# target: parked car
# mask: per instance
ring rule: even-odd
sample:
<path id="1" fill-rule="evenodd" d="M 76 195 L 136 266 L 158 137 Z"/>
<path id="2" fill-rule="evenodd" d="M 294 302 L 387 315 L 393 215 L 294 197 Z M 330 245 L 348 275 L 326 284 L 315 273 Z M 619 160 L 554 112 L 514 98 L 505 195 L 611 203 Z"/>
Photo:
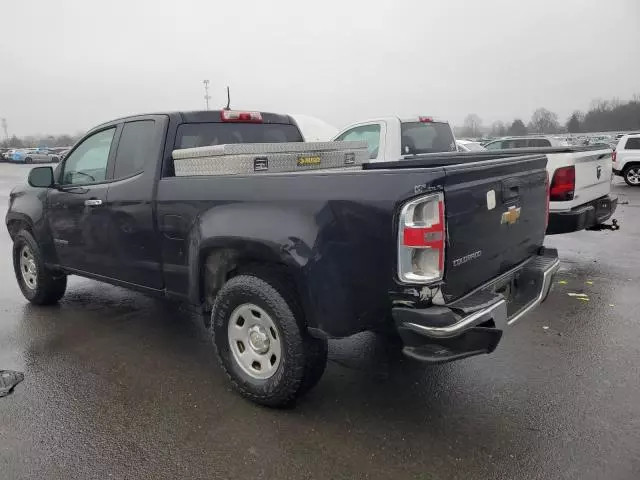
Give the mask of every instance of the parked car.
<path id="1" fill-rule="evenodd" d="M 466 152 L 479 151 L 483 151 L 487 149 L 479 142 L 472 141 L 466 140 L 456 140 L 456 144 L 458 148 L 458 151 Z"/>
<path id="2" fill-rule="evenodd" d="M 21 151 L 19 155 L 14 157 L 14 161 L 22 162 L 27 164 L 34 163 L 58 163 L 60 160 L 60 156 L 46 149 L 35 148 L 33 149 L 28 149 Z"/>
<path id="3" fill-rule="evenodd" d="M 60 156 L 48 150 L 40 148 L 24 148 L 15 150 L 14 150 L 9 160 L 16 163 L 56 163 L 60 161 Z"/>
<path id="4" fill-rule="evenodd" d="M 25 157 L 26 149 L 14 149 L 11 154 L 9 161 L 17 163 L 23 163 Z"/>
<path id="5" fill-rule="evenodd" d="M 142 115 L 115 120 L 90 130 L 56 169 L 44 165 L 31 170 L 27 185 L 12 189 L 5 223 L 13 241 L 13 261 L 17 281 L 24 296 L 35 305 L 55 303 L 66 293 L 67 276 L 73 274 L 189 303 L 207 319 L 217 357 L 235 389 L 252 401 L 271 406 L 288 405 L 315 385 L 323 373 L 327 357 L 327 338 L 345 337 L 366 330 L 399 332 L 407 356 L 429 363 L 446 362 L 494 351 L 505 330 L 546 299 L 559 263 L 556 250 L 543 248 L 547 218 L 548 188 L 544 154 L 485 159 L 478 164 L 472 154 L 455 152 L 441 157 L 419 155 L 436 147 L 456 148 L 447 124 L 412 122 L 396 124 L 413 143 L 411 160 L 356 165 L 348 149 L 363 143 L 305 143 L 296 123 L 287 115 L 223 110 Z M 277 151 L 294 153 L 290 171 L 269 173 L 284 161 Z M 340 169 L 323 169 L 320 152 L 329 150 Z M 390 140 L 400 150 L 399 138 Z"/>
<path id="6" fill-rule="evenodd" d="M 631 186 L 640 186 L 640 134 L 634 134 L 630 135 L 625 135 L 620 138 L 616 147 L 612 155 L 613 159 L 613 173 L 624 178 L 625 182 Z"/>
<path id="7" fill-rule="evenodd" d="M 519 148 L 544 147 L 558 147 L 567 146 L 568 142 L 551 137 L 540 136 L 538 137 L 532 137 L 526 136 L 524 137 L 506 137 L 489 142 L 484 145 L 485 149 L 490 150 L 497 150 Z"/>

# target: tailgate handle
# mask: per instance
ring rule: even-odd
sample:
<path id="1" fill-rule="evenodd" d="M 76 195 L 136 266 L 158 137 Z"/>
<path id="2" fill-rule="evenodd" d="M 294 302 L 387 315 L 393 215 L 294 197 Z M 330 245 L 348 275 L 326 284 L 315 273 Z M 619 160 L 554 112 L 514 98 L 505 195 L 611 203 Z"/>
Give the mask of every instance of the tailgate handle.
<path id="1" fill-rule="evenodd" d="M 520 185 L 517 180 L 510 180 L 512 181 L 507 180 L 502 182 L 503 184 L 503 201 L 507 201 L 519 197 L 519 191 Z"/>

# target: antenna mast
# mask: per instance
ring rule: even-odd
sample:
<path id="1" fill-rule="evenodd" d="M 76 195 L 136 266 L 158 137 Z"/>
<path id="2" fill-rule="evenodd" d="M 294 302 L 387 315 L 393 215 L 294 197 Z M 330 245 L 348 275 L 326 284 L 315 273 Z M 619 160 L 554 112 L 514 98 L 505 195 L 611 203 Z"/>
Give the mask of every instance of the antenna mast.
<path id="1" fill-rule="evenodd" d="M 225 108 L 225 110 L 230 110 L 230 90 L 229 86 L 226 87 L 227 93 L 227 104 Z"/>

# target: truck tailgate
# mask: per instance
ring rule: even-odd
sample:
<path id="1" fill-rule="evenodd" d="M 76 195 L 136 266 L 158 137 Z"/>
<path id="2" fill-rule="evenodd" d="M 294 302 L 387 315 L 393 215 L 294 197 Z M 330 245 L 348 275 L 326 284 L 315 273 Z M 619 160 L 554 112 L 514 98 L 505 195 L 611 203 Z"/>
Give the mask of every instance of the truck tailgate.
<path id="1" fill-rule="evenodd" d="M 551 201 L 550 210 L 555 211 L 569 210 L 575 207 L 585 204 L 609 194 L 611 182 L 612 168 L 611 150 L 607 149 L 578 151 L 568 153 L 547 153 L 548 161 L 547 167 L 551 180 L 555 170 L 561 167 L 575 165 L 575 191 L 573 200 L 567 201 Z"/>
<path id="2" fill-rule="evenodd" d="M 542 155 L 525 156 L 445 166 L 445 212 L 447 228 L 447 241 L 445 253 L 445 273 L 442 291 L 445 300 L 449 301 L 457 298 L 528 259 L 542 245 L 546 229 L 547 213 L 546 158 Z"/>

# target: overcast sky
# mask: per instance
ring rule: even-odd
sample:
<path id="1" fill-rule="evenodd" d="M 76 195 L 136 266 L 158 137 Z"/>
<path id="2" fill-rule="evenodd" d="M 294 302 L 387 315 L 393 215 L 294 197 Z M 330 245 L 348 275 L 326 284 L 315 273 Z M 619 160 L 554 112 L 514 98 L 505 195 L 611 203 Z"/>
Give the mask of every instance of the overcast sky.
<path id="1" fill-rule="evenodd" d="M 574 108 L 587 109 L 592 98 L 629 98 L 640 90 L 640 0 L 559 0 L 555 1 L 475 0 L 318 1 L 126 0 L 3 0 L 0 4 L 0 116 L 8 120 L 10 134 L 74 133 L 119 116 L 150 111 L 203 109 L 203 78 L 211 81 L 212 109 L 225 105 L 224 85 L 231 85 L 232 107 L 313 115 L 340 127 L 349 122 L 382 115 L 433 115 L 461 124 L 467 113 L 477 113 L 485 123 L 522 117 L 526 122 L 535 108 L 543 106 L 558 113 L 562 123 Z"/>

